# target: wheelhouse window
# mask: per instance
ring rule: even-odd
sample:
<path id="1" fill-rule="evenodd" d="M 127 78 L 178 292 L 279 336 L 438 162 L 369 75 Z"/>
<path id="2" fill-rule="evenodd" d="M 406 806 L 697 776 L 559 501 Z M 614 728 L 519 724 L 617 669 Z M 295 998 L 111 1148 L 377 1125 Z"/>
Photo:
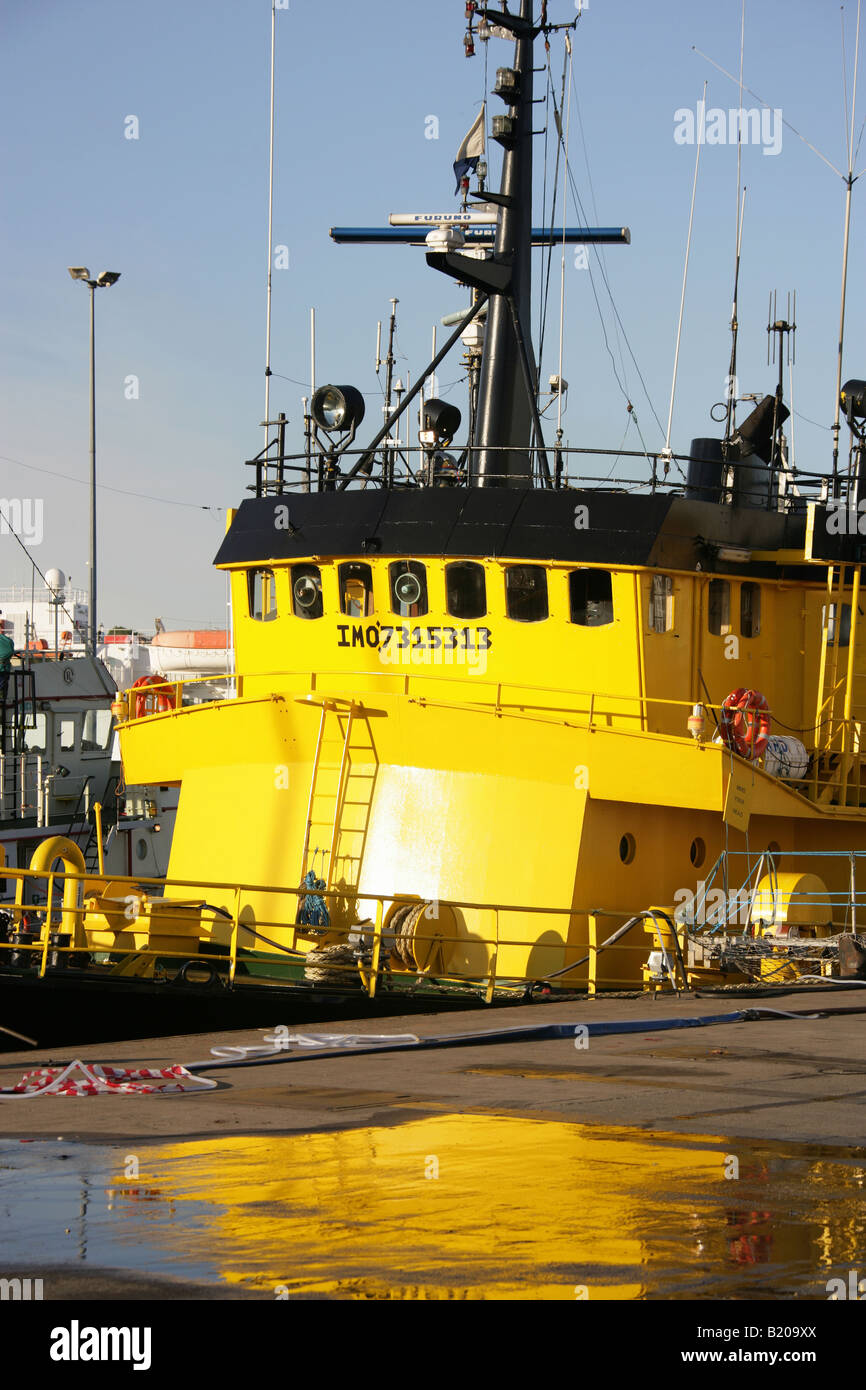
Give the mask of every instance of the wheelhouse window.
<path id="1" fill-rule="evenodd" d="M 549 615 L 547 581 L 546 570 L 541 566 L 529 565 L 509 566 L 505 573 L 506 615 L 514 621 L 531 623 L 545 620 Z"/>
<path id="2" fill-rule="evenodd" d="M 256 621 L 271 621 L 277 617 L 275 579 L 271 569 L 255 569 L 248 572 L 248 602 L 249 616 Z"/>
<path id="3" fill-rule="evenodd" d="M 485 576 L 483 566 L 474 562 L 456 562 L 447 565 L 445 571 L 447 612 L 451 616 L 463 619 L 473 619 L 483 617 L 487 613 Z"/>
<path id="4" fill-rule="evenodd" d="M 583 569 L 570 572 L 569 580 L 570 621 L 578 625 L 591 627 L 607 625 L 613 623 L 612 579 L 608 571 Z"/>
<path id="5" fill-rule="evenodd" d="M 318 566 L 307 564 L 291 566 L 292 602 L 294 616 L 304 619 L 315 619 L 323 616 L 323 606 L 321 572 Z"/>
<path id="6" fill-rule="evenodd" d="M 426 615 L 428 611 L 426 568 L 422 563 L 407 560 L 394 562 L 389 566 L 391 606 L 393 612 L 403 617 L 418 617 Z"/>
<path id="7" fill-rule="evenodd" d="M 658 633 L 664 633 L 673 628 L 673 581 L 671 577 L 666 575 L 653 575 L 651 580 L 649 606 L 649 626 L 651 631 Z"/>
<path id="8" fill-rule="evenodd" d="M 24 733 L 24 746 L 27 752 L 36 753 L 45 753 L 47 744 L 47 718 L 44 712 L 36 712 L 34 726 L 25 728 Z"/>
<path id="9" fill-rule="evenodd" d="M 841 614 L 838 621 L 838 646 L 847 647 L 850 642 L 851 616 L 851 604 L 841 604 Z M 834 603 L 829 605 L 829 619 L 826 607 L 822 607 L 822 627 L 826 622 L 827 630 L 827 642 L 831 645 L 836 643 L 836 637 L 838 606 Z"/>
<path id="10" fill-rule="evenodd" d="M 82 752 L 106 751 L 110 745 L 113 733 L 113 723 L 112 716 L 109 710 L 90 710 L 84 713 L 83 731 L 81 747 Z"/>
<path id="11" fill-rule="evenodd" d="M 742 582 L 740 589 L 740 630 L 743 637 L 750 638 L 757 637 L 761 630 L 761 589 L 759 584 L 750 582 Z"/>
<path id="12" fill-rule="evenodd" d="M 76 751 L 77 746 L 76 731 L 77 717 L 62 718 L 59 722 L 59 730 L 60 752 L 66 752 Z"/>
<path id="13" fill-rule="evenodd" d="M 341 610 L 343 614 L 355 618 L 369 616 L 374 612 L 372 574 L 370 565 L 364 562 L 348 562 L 339 566 L 339 582 Z"/>
<path id="14" fill-rule="evenodd" d="M 726 635 L 730 633 L 730 584 L 727 580 L 715 579 L 710 581 L 708 593 L 708 628 L 710 633 L 714 635 Z"/>

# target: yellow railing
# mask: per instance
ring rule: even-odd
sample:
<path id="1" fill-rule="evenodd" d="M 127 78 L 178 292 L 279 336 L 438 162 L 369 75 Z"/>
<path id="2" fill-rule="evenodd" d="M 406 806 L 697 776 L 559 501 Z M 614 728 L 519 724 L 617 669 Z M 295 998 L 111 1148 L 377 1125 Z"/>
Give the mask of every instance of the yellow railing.
<path id="1" fill-rule="evenodd" d="M 326 969 L 360 981 L 371 999 L 383 977 L 483 988 L 489 1002 L 498 987 L 516 986 L 550 978 L 563 980 L 588 964 L 587 983 L 591 993 L 599 986 L 639 986 L 639 970 L 633 969 L 629 976 L 600 978 L 596 962 L 601 951 L 637 950 L 635 943 L 607 945 L 597 940 L 599 920 L 609 918 L 624 922 L 633 914 L 623 911 L 573 907 L 562 908 L 490 903 L 467 900 L 440 900 L 437 907 L 485 913 L 493 927 L 489 934 L 447 938 L 438 932 L 415 932 L 411 943 L 431 946 L 428 968 L 414 970 L 402 965 L 391 969 L 390 960 L 382 961 L 382 944 L 387 942 L 386 907 L 434 905 L 411 895 L 365 891 L 350 894 L 349 901 L 375 905 L 375 917 L 346 929 L 364 932 L 369 948 L 356 964 L 328 962 Z M 38 977 L 46 976 L 50 955 L 110 954 L 147 961 L 212 962 L 227 968 L 228 982 L 234 985 L 239 961 L 288 960 L 303 967 L 307 952 L 297 949 L 297 941 L 338 945 L 334 929 L 311 927 L 281 919 L 256 919 L 252 926 L 241 920 L 245 901 L 254 895 L 271 894 L 300 902 L 311 891 L 304 887 L 290 888 L 219 881 L 171 880 L 126 876 L 109 879 L 115 891 L 128 887 L 127 901 L 136 903 L 144 886 L 194 890 L 201 915 L 196 921 L 223 921 L 229 936 L 228 952 L 202 950 L 199 935 L 191 936 L 189 949 L 178 950 L 152 946 L 59 945 L 50 938 L 58 932 L 58 896 L 70 881 L 87 885 L 92 893 L 108 885 L 88 872 L 5 870 L 5 877 L 16 882 L 16 902 L 10 905 L 18 929 L 25 914 L 42 918 L 31 942 L 0 942 L 0 964 L 6 951 L 38 956 Z M 564 935 L 559 943 L 543 944 L 545 951 L 562 953 L 562 964 L 544 974 L 498 974 L 497 963 L 506 947 L 531 949 L 539 945 L 538 936 L 503 934 L 501 920 L 509 915 L 530 919 L 565 918 L 566 926 L 578 918 L 590 924 L 589 940 L 570 943 Z M 464 944 L 485 952 L 487 968 L 472 975 L 432 970 L 435 964 L 443 965 L 440 949 Z M 144 904 L 155 902 L 189 908 L 190 899 L 146 895 L 126 925 L 115 928 L 117 937 L 142 930 Z M 64 913 L 80 918 L 85 928 L 106 932 L 106 919 L 97 908 L 65 905 Z M 279 950 L 256 949 L 255 940 L 272 932 L 290 933 L 291 944 Z M 22 901 L 26 882 L 46 883 L 46 901 L 29 904 Z M 203 897 L 211 892 L 231 893 L 232 909 L 208 907 Z M 346 902 L 346 891 L 322 890 L 317 896 Z M 247 932 L 254 944 L 244 952 L 240 938 Z M 87 922 L 88 911 L 100 920 Z"/>
<path id="2" fill-rule="evenodd" d="M 580 720 L 576 727 L 593 728 L 602 725 L 612 732 L 621 732 L 608 721 L 632 721 L 645 731 L 650 711 L 682 710 L 683 716 L 683 735 L 662 732 L 652 735 L 664 738 L 679 737 L 688 742 L 687 721 L 695 702 L 704 705 L 707 733 L 702 742 L 706 745 L 711 737 L 713 717 L 704 699 L 692 701 L 651 696 L 568 689 L 561 686 L 483 680 L 478 678 L 436 674 L 397 673 L 363 670 L 350 673 L 343 670 L 322 671 L 288 670 L 264 673 L 248 673 L 247 679 L 293 680 L 320 699 L 361 706 L 366 692 L 341 697 L 324 688 L 335 680 L 373 677 L 388 681 L 400 694 L 425 705 L 547 719 L 559 715 L 559 721 Z M 841 732 L 842 742 L 838 752 L 849 758 L 839 777 L 832 776 L 833 769 L 819 769 L 817 755 L 809 773 L 803 778 L 785 780 L 782 784 L 816 802 L 828 790 L 839 788 L 843 807 L 855 808 L 859 803 L 860 769 L 865 754 L 860 749 L 862 721 L 851 716 L 834 721 L 834 738 Z M 166 718 L 204 702 L 187 699 L 192 687 L 213 684 L 214 678 L 198 678 L 164 683 L 177 707 L 153 717 Z M 438 701 L 416 688 L 428 684 L 439 681 L 444 687 L 488 691 L 487 698 L 464 701 L 452 699 Z M 280 691 L 244 697 L 242 691 L 243 676 L 231 676 L 239 691 L 227 699 L 263 703 L 284 692 Z M 562 697 L 561 704 L 527 702 L 525 692 Z M 134 722 L 134 692 L 126 691 L 122 702 L 128 722 Z M 834 749 L 825 747 L 810 751 L 828 754 Z"/>
<path id="3" fill-rule="evenodd" d="M 695 703 L 701 703 L 707 709 L 707 726 L 713 721 L 704 697 L 687 700 L 619 692 L 615 693 L 575 689 L 558 685 L 511 681 L 492 681 L 480 677 L 420 672 L 392 672 L 380 670 L 328 670 L 290 669 L 229 675 L 221 677 L 196 677 L 162 684 L 175 708 L 138 717 L 169 717 L 195 706 L 246 700 L 251 703 L 266 701 L 285 692 L 276 685 L 273 691 L 245 697 L 242 692 L 244 680 L 296 681 L 298 686 L 324 698 L 362 704 L 366 692 L 340 697 L 324 687 L 335 680 L 351 681 L 374 678 L 388 683 L 388 688 L 410 698 L 417 686 L 438 682 L 444 687 L 458 687 L 491 692 L 489 698 L 468 702 L 474 705 L 491 706 L 496 712 L 531 709 L 549 713 L 588 714 L 589 724 L 612 717 L 641 720 L 652 707 L 684 711 L 683 729 Z M 213 685 L 216 680 L 233 682 L 237 689 L 233 695 L 201 701 L 186 697 L 195 693 L 191 687 Z M 121 722 L 135 722 L 135 697 L 147 693 L 145 689 L 123 691 L 115 705 L 124 705 Z M 556 706 L 548 703 L 530 704 L 525 698 L 525 692 L 563 697 L 563 704 Z M 422 693 L 416 697 L 431 703 Z M 612 704 L 630 708 L 611 708 Z"/>

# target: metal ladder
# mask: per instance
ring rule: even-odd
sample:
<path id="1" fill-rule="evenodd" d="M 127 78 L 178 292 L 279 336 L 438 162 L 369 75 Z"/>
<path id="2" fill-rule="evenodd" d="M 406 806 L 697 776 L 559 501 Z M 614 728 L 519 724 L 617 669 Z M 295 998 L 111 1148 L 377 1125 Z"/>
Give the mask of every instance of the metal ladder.
<path id="1" fill-rule="evenodd" d="M 338 862 L 346 885 L 356 887 L 371 806 L 377 759 L 367 719 L 363 717 L 363 707 L 351 701 L 324 700 L 322 708 L 310 785 L 301 871 L 301 882 L 312 865 L 311 852 L 324 851 L 321 875 L 328 889 L 334 885 Z M 373 771 L 367 771 L 372 762 Z"/>
<path id="2" fill-rule="evenodd" d="M 861 731 L 866 715 L 866 672 L 858 673 L 856 669 L 861 566 L 853 566 L 849 582 L 844 564 L 828 566 L 826 599 L 823 610 L 822 643 L 818 678 L 815 726 L 815 758 L 813 772 L 813 797 L 817 802 L 830 803 L 838 793 L 838 804 L 860 806 L 862 756 Z M 847 646 L 841 641 L 846 607 L 851 611 Z"/>

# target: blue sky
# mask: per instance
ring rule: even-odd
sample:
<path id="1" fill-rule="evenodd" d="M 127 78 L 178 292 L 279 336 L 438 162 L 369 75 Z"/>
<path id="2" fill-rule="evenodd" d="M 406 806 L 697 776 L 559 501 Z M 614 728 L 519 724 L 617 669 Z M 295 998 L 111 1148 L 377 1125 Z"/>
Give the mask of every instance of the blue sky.
<path id="1" fill-rule="evenodd" d="M 242 466 L 262 445 L 268 154 L 269 0 L 151 0 L 146 4 L 10 0 L 3 17 L 2 410 L 0 496 L 44 499 L 44 538 L 33 554 L 43 570 L 55 564 L 87 587 L 87 487 L 38 469 L 85 479 L 88 471 L 88 294 L 66 274 L 70 263 L 122 272 L 119 284 L 96 295 L 101 622 L 222 623 L 226 587 L 210 566 L 225 522 L 221 509 L 241 501 L 252 471 Z M 385 225 L 389 212 L 455 207 L 451 163 L 484 94 L 484 54 L 463 58 L 463 0 L 290 1 L 277 15 L 277 117 L 274 242 L 289 248 L 289 268 L 274 272 L 271 409 L 285 409 L 300 444 L 302 382 L 309 380 L 309 309 L 318 314 L 317 380 L 349 381 L 373 393 L 376 325 L 398 296 L 398 369 L 416 376 L 426 363 L 433 323 L 465 302 L 463 290 L 428 269 L 417 248 L 337 247 L 327 237 L 331 225 Z M 631 227 L 633 244 L 604 253 L 614 301 L 662 426 L 666 421 L 695 149 L 674 141 L 675 111 L 696 105 L 707 77 L 709 108 L 735 108 L 739 92 L 691 47 L 733 71 L 739 62 L 740 0 L 589 0 L 575 35 L 570 161 L 590 221 Z M 798 292 L 795 442 L 801 468 L 829 465 L 844 203 L 844 183 L 786 127 L 777 156 L 745 145 L 742 182 L 748 186 L 740 293 L 740 389 L 770 392 L 776 376 L 766 364 L 767 292 Z M 846 164 L 840 9 L 829 0 L 746 0 L 745 82 L 843 170 Z M 736 148 L 706 145 L 702 155 L 672 446 L 686 452 L 692 436 L 718 433 L 707 412 L 722 397 L 728 364 L 736 189 Z M 564 374 L 571 384 L 565 425 L 570 444 L 641 447 L 607 354 L 588 272 L 576 267 L 567 261 Z M 845 377 L 866 375 L 862 185 L 856 184 L 851 244 Z M 664 442 L 628 354 L 623 382 L 650 448 Z M 554 258 L 543 376 L 557 369 L 559 260 Z M 2 584 L 29 582 L 31 567 L 10 536 L 1 536 Z M 493 39 L 488 56 L 488 87 L 513 50 Z M 592 261 L 609 340 L 619 365 L 612 309 Z M 856 4 L 843 10 L 850 94 Z M 553 21 L 574 18 L 572 0 L 549 0 Z M 538 139 L 536 222 L 541 220 L 543 139 Z M 443 387 L 463 376 L 456 357 L 439 370 Z M 557 92 L 562 68 L 561 37 L 550 52 Z M 371 394 L 365 426 L 372 435 L 382 416 Z M 855 141 L 866 115 L 866 88 L 860 86 Z M 123 136 L 130 115 L 139 118 L 139 139 Z M 125 381 L 138 377 L 139 399 L 125 399 Z M 430 114 L 439 118 L 439 139 L 425 139 Z M 459 384 L 448 397 L 464 405 Z"/>

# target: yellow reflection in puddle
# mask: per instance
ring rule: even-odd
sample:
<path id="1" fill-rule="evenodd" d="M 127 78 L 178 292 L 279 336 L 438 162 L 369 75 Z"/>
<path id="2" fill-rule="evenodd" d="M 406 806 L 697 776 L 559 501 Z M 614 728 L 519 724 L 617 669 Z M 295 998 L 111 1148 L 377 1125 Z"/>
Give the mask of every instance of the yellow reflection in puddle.
<path id="1" fill-rule="evenodd" d="M 658 1135 L 522 1118 L 454 1114 L 384 1127 L 322 1133 L 197 1141 L 145 1150 L 141 1182 L 158 1190 L 182 1218 L 186 1201 L 202 1204 L 163 1232 L 147 1231 L 147 1240 L 171 1241 L 180 1260 L 217 1261 L 223 1279 L 273 1290 L 275 1298 L 317 1294 L 359 1298 L 631 1299 L 698 1288 L 704 1297 L 736 1292 L 753 1266 L 769 1263 L 783 1270 L 806 1265 L 823 1284 L 828 1266 L 863 1250 L 862 1169 L 834 1163 L 824 1214 L 814 1211 L 822 1164 L 804 1157 L 793 1180 L 790 1157 L 774 1157 L 770 1147 L 738 1144 L 740 1177 L 732 1181 L 723 1140 Z M 836 1199 L 856 1195 L 859 1214 L 833 1224 Z M 808 1197 L 799 1216 L 790 1206 Z"/>

